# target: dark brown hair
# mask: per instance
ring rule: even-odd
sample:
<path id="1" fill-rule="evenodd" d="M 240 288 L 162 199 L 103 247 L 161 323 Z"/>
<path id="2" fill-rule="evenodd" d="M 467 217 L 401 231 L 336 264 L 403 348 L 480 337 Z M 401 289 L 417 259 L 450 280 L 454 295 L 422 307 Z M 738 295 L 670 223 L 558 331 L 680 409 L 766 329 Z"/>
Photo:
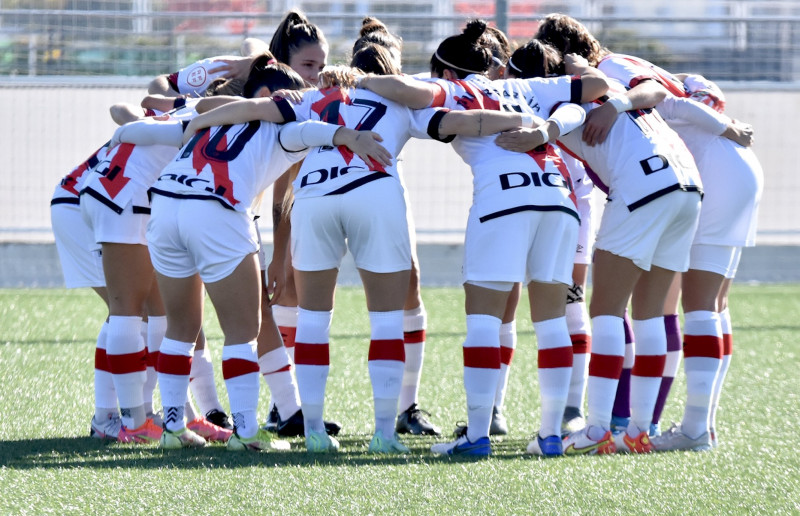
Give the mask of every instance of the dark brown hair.
<path id="1" fill-rule="evenodd" d="M 304 80 L 292 69 L 287 65 L 277 62 L 273 56 L 269 53 L 265 53 L 254 60 L 247 80 L 244 85 L 243 90 L 243 96 L 247 98 L 252 98 L 261 88 L 266 86 L 271 91 L 275 91 L 281 89 L 302 89 L 305 85 Z"/>
<path id="2" fill-rule="evenodd" d="M 588 30 L 585 26 L 575 19 L 567 15 L 556 13 L 545 16 L 541 21 L 535 37 L 557 49 L 562 55 L 572 53 L 579 55 L 585 58 L 591 66 L 596 66 L 601 59 L 610 53 Z"/>
<path id="3" fill-rule="evenodd" d="M 536 39 L 532 39 L 525 45 L 514 52 L 508 62 L 507 70 L 517 78 L 527 79 L 533 77 L 545 77 L 553 75 L 564 75 L 565 73 L 562 56 L 555 48 Z"/>
<path id="4" fill-rule="evenodd" d="M 300 10 L 296 9 L 291 9 L 284 17 L 275 32 L 270 42 L 269 49 L 276 59 L 282 63 L 288 64 L 292 55 L 301 48 L 309 44 L 313 44 L 328 45 L 321 30 L 315 25 L 310 22 Z"/>
<path id="5" fill-rule="evenodd" d="M 492 62 L 492 53 L 485 45 L 481 43 L 481 39 L 487 28 L 486 22 L 482 20 L 470 20 L 462 33 L 446 38 L 438 47 L 431 59 L 431 71 L 441 77 L 445 69 L 451 69 L 460 79 L 474 73 L 487 73 Z"/>

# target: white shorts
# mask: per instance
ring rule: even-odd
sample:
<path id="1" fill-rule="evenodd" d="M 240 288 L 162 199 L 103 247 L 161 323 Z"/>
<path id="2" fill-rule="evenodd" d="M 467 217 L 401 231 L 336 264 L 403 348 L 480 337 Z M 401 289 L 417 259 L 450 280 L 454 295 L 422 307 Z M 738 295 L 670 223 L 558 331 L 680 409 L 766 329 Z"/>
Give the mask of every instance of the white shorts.
<path id="1" fill-rule="evenodd" d="M 621 201 L 611 201 L 606 204 L 597 236 L 595 247 L 631 260 L 643 270 L 649 271 L 653 265 L 669 270 L 683 272 L 688 269 L 691 243 L 696 230 L 701 201 L 700 195 L 695 192 L 675 191 L 660 197 L 631 212 Z"/>
<path id="2" fill-rule="evenodd" d="M 146 230 L 150 215 L 145 213 L 134 213 L 132 203 L 125 207 L 122 213 L 118 214 L 90 195 L 81 195 L 80 204 L 83 217 L 86 224 L 90 226 L 94 234 L 95 249 L 100 249 L 100 243 L 134 244 L 147 245 Z"/>
<path id="3" fill-rule="evenodd" d="M 572 285 L 572 272 L 579 222 L 572 216 L 562 211 L 525 211 L 504 216 L 481 223 L 474 206 L 470 211 L 465 238 L 465 250 L 463 270 L 463 281 L 479 285 L 483 282 L 522 282 L 527 285 L 530 281 L 546 283 L 557 282 Z"/>
<path id="4" fill-rule="evenodd" d="M 581 219 L 578 234 L 577 246 L 573 263 L 576 264 L 591 264 L 592 256 L 592 251 L 594 246 L 596 233 L 594 226 L 594 212 L 590 197 L 579 197 L 577 207 Z"/>
<path id="5" fill-rule="evenodd" d="M 64 277 L 66 288 L 99 287 L 106 287 L 102 261 L 102 256 L 95 243 L 94 234 L 83 218 L 79 204 L 56 204 L 51 206 L 51 221 L 56 245 Z"/>
<path id="6" fill-rule="evenodd" d="M 147 230 L 151 260 L 156 271 L 168 277 L 185 278 L 197 273 L 205 283 L 212 283 L 223 279 L 230 275 L 246 256 L 258 251 L 257 237 L 254 224 L 247 214 L 229 209 L 212 200 L 176 199 L 154 194 L 152 202 L 152 215 Z"/>
<path id="7" fill-rule="evenodd" d="M 401 184 L 390 177 L 370 182 L 343 194 L 295 199 L 291 216 L 291 255 L 294 268 L 304 271 L 317 271 L 338 268 L 348 248 L 353 256 L 355 265 L 360 269 L 378 273 L 388 273 L 409 270 L 411 266 L 411 253 L 405 203 Z"/>
<path id="8" fill-rule="evenodd" d="M 722 246 L 699 244 L 691 245 L 689 269 L 707 271 L 721 275 L 729 279 L 734 279 L 741 257 L 742 248 L 733 246 Z"/>

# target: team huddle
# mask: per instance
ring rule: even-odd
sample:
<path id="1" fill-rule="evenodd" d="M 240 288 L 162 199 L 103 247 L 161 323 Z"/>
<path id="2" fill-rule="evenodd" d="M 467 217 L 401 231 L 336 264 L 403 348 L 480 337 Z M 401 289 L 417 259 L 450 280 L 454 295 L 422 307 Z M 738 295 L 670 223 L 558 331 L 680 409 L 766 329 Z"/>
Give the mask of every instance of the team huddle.
<path id="1" fill-rule="evenodd" d="M 335 452 L 342 424 L 323 419 L 330 360 L 329 339 L 338 269 L 347 250 L 352 254 L 365 290 L 370 326 L 368 365 L 374 404 L 374 430 L 369 453 L 405 454 L 401 434 L 442 435 L 417 403 L 425 349 L 427 316 L 422 300 L 411 213 L 398 156 L 411 137 L 450 143 L 473 172 L 473 198 L 464 239 L 463 278 L 467 322 L 462 357 L 468 423 L 456 426 L 453 440 L 432 445 L 434 454 L 490 456 L 493 436 L 509 433 L 503 409 L 516 341 L 515 314 L 523 286 L 527 287 L 538 351 L 539 423 L 526 453 L 543 456 L 711 449 L 717 445 L 716 414 L 733 347 L 727 297 L 744 246 L 752 246 L 763 177 L 752 150 L 752 127 L 724 116 L 724 95 L 714 83 L 699 75 L 671 73 L 637 57 L 609 52 L 575 19 L 558 13 L 544 17 L 534 38 L 515 49 L 502 32 L 477 19 L 468 22 L 462 33 L 443 39 L 430 59 L 430 74 L 409 77 L 401 72 L 402 41 L 375 18 L 365 17 L 348 66 L 326 66 L 328 46 L 320 29 L 294 9 L 286 15 L 269 43 L 246 39 L 240 56 L 213 57 L 152 81 L 141 106 L 115 105 L 110 112 L 120 126 L 110 140 L 60 182 L 51 202 L 53 229 L 68 288 L 91 287 L 107 302 L 109 315 L 98 336 L 95 357 L 95 406 L 90 435 L 130 443 L 158 442 L 166 450 L 224 442 L 229 450 L 290 449 L 283 437 L 304 437 L 308 452 Z M 223 334 L 222 369 L 231 415 L 221 405 L 202 326 L 205 293 L 215 308 Z M 682 352 L 687 388 L 683 421 L 662 432 L 660 420 Z M 255 220 L 268 186 L 272 188 L 273 255 L 266 257 Z M 271 395 L 268 420 L 257 420 L 261 376 Z M 607 196 L 599 224 L 590 199 L 595 188 Z M 583 299 L 591 264 L 592 296 Z M 164 410 L 152 406 L 157 386 Z M 679 302 L 684 312 L 683 333 L 678 318 Z"/>

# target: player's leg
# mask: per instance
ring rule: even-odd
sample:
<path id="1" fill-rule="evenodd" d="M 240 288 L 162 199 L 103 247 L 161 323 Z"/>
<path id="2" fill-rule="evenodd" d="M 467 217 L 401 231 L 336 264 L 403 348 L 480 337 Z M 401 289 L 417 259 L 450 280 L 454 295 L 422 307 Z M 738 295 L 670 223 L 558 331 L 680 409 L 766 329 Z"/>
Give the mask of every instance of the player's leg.
<path id="1" fill-rule="evenodd" d="M 573 285 L 569 289 L 567 295 L 567 303 L 565 308 L 568 329 L 573 348 L 573 363 L 568 397 L 562 427 L 562 433 L 566 434 L 578 431 L 585 426 L 585 421 L 583 409 L 584 404 L 592 335 L 590 319 L 584 295 L 588 277 L 588 264 L 580 263 L 575 263 L 573 267 Z"/>
<path id="2" fill-rule="evenodd" d="M 517 342 L 516 321 L 516 312 L 521 295 L 522 283 L 516 283 L 513 288 L 506 303 L 504 313 L 501 319 L 500 336 L 500 346 L 501 360 L 500 375 L 496 391 L 490 430 L 490 435 L 505 435 L 509 432 L 507 421 L 503 412 L 511 367 Z"/>
<path id="3" fill-rule="evenodd" d="M 683 346 L 678 310 L 680 299 L 680 291 L 681 275 L 677 275 L 670 287 L 664 307 L 664 323 L 667 339 L 667 356 L 662 377 L 658 396 L 654 410 L 650 434 L 652 436 L 660 435 L 660 419 L 680 364 L 681 353 Z"/>
<path id="4" fill-rule="evenodd" d="M 716 447 L 718 443 L 717 438 L 717 416 L 722 388 L 730 366 L 733 348 L 733 340 L 731 318 L 728 303 L 728 297 L 736 267 L 735 265 L 722 284 L 717 301 L 720 319 L 723 341 L 723 349 L 721 365 L 715 381 L 709 420 L 709 428 L 712 447 Z M 735 261 L 737 266 L 741 253 L 741 248 L 737 248 L 737 254 Z"/>
<path id="5" fill-rule="evenodd" d="M 164 307 L 155 277 L 153 277 L 152 285 L 148 296 L 146 300 L 144 309 L 146 316 L 144 336 L 147 347 L 147 377 L 143 390 L 143 395 L 148 418 L 153 419 L 156 424 L 161 426 L 162 416 L 155 411 L 153 405 L 153 393 L 156 387 L 157 381 L 156 365 L 158 361 L 160 347 L 166 331 L 167 324 Z"/>

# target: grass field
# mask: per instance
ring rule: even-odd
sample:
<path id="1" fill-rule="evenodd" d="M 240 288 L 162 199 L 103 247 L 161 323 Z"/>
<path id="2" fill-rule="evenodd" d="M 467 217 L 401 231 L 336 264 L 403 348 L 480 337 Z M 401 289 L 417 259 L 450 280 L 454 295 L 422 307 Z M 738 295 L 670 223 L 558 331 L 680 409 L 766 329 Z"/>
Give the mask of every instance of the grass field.
<path id="1" fill-rule="evenodd" d="M 344 423 L 340 454 L 309 457 L 298 439 L 291 452 L 234 455 L 218 444 L 199 450 L 163 451 L 155 447 L 103 443 L 87 437 L 93 406 L 92 373 L 95 336 L 104 315 L 101 301 L 90 291 L 42 290 L 0 290 L 0 514 L 204 513 L 285 514 L 564 514 L 587 513 L 685 514 L 800 513 L 800 388 L 798 382 L 800 363 L 800 285 L 736 286 L 731 299 L 735 344 L 717 429 L 721 447 L 709 453 L 676 453 L 641 456 L 586 457 L 542 460 L 523 455 L 538 411 L 535 339 L 523 304 L 518 317 L 519 344 L 513 365 L 506 411 L 512 431 L 494 442 L 494 457 L 481 461 L 440 458 L 429 453 L 433 437 L 404 438 L 413 451 L 409 456 L 384 458 L 365 453 L 372 430 L 372 405 L 366 365 L 369 332 L 363 294 L 356 288 L 339 289 L 333 325 L 326 416 Z M 461 341 L 465 330 L 461 289 L 425 289 L 423 294 L 429 314 L 428 338 L 420 404 L 433 413 L 432 419 L 448 432 L 467 415 L 462 383 Z M 221 332 L 210 314 L 207 329 L 223 404 L 227 401 L 219 370 Z M 680 372 L 662 426 L 681 416 L 684 382 Z M 267 393 L 262 381 L 260 419 L 265 418 Z"/>

